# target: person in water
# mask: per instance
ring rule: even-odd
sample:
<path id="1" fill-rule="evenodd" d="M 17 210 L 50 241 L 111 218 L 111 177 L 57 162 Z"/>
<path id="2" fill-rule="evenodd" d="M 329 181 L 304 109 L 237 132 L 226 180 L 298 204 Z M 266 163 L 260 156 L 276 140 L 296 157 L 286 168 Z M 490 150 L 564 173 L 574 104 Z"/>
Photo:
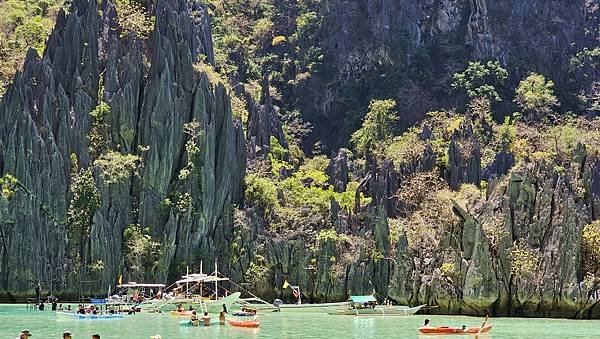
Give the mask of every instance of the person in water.
<path id="1" fill-rule="evenodd" d="M 204 315 L 202 319 L 204 324 L 204 326 L 210 326 L 210 318 L 208 314 L 208 312 L 204 312 Z"/>
<path id="2" fill-rule="evenodd" d="M 45 305 L 43 301 L 41 301 L 38 307 L 38 308 L 40 311 L 44 311 Z"/>
<path id="3" fill-rule="evenodd" d="M 52 311 L 56 311 L 57 309 L 57 304 L 56 299 L 53 299 L 51 306 Z"/>
<path id="4" fill-rule="evenodd" d="M 100 335 L 98 334 L 93 334 L 91 338 L 92 339 L 101 339 Z"/>
<path id="5" fill-rule="evenodd" d="M 465 332 L 466 330 L 466 325 L 462 325 L 462 329 L 461 327 L 462 332 Z"/>
<path id="6" fill-rule="evenodd" d="M 66 311 L 67 310 L 68 311 L 72 311 L 71 305 L 67 305 Z"/>
<path id="7" fill-rule="evenodd" d="M 59 304 L 58 309 L 58 311 L 63 311 L 63 305 L 61 304 Z"/>
<path id="8" fill-rule="evenodd" d="M 69 332 L 67 331 L 63 333 L 63 339 L 72 339 L 72 334 Z"/>
<path id="9" fill-rule="evenodd" d="M 226 316 L 227 312 L 227 309 L 225 304 L 223 304 L 222 307 L 222 309 L 219 315 L 219 321 L 220 325 L 225 325 Z"/>
<path id="10" fill-rule="evenodd" d="M 193 310 L 191 315 L 190 320 L 194 326 L 198 326 L 199 319 L 197 314 L 196 310 Z"/>
<path id="11" fill-rule="evenodd" d="M 424 324 L 423 326 L 425 327 L 429 327 L 430 321 L 429 319 L 425 319 Z"/>
<path id="12" fill-rule="evenodd" d="M 29 330 L 22 330 L 18 338 L 16 339 L 26 339 L 32 336 L 31 335 L 31 334 Z"/>

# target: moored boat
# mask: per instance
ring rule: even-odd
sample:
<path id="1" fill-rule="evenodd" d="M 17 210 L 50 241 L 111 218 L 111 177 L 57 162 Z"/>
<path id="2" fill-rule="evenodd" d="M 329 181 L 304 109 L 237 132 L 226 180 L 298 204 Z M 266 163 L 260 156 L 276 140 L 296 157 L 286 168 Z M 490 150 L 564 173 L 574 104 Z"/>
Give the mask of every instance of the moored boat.
<path id="1" fill-rule="evenodd" d="M 420 305 L 415 307 L 403 306 L 377 305 L 377 299 L 371 295 L 365 296 L 351 296 L 348 302 L 343 306 L 335 308 L 321 308 L 331 315 L 371 316 L 402 316 L 413 315 L 427 305 Z"/>
<path id="2" fill-rule="evenodd" d="M 486 325 L 482 327 L 468 327 L 464 329 L 459 327 L 455 327 L 441 326 L 433 327 L 429 326 L 421 327 L 418 329 L 420 333 L 427 334 L 447 334 L 445 335 L 454 334 L 473 334 L 486 333 L 492 330 L 492 325 Z"/>
<path id="3" fill-rule="evenodd" d="M 56 313 L 57 317 L 65 319 L 89 320 L 118 320 L 123 319 L 123 314 L 83 314 L 57 311 Z"/>

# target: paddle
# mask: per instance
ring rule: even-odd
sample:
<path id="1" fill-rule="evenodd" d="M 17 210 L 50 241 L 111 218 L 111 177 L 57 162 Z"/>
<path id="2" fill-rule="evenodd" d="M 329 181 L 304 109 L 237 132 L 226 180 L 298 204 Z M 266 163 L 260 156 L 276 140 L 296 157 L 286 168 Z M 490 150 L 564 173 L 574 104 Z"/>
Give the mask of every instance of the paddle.
<path id="1" fill-rule="evenodd" d="M 478 332 L 476 336 L 477 339 L 478 336 L 481 332 L 485 326 L 488 320 L 488 315 L 486 315 L 486 316 L 483 323 Z"/>

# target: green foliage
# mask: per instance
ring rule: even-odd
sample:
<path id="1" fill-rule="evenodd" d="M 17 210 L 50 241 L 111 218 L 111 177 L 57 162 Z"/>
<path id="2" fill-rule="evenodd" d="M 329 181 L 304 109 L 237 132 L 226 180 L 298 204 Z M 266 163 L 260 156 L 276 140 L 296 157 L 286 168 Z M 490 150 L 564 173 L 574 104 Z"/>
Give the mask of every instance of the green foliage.
<path id="1" fill-rule="evenodd" d="M 411 164 L 418 160 L 423 154 L 426 144 L 419 137 L 417 128 L 413 127 L 398 137 L 395 137 L 391 143 L 385 148 L 385 153 L 386 157 L 394 162 L 396 169 L 400 169 L 403 164 Z"/>
<path id="2" fill-rule="evenodd" d="M 132 276 L 143 279 L 148 279 L 154 276 L 158 270 L 160 259 L 162 255 L 161 244 L 153 239 L 148 228 L 142 229 L 138 224 L 131 224 L 123 231 L 123 256 L 125 260 L 125 265 Z"/>
<path id="3" fill-rule="evenodd" d="M 87 137 L 89 142 L 88 149 L 92 158 L 96 158 L 109 147 L 109 139 L 108 134 L 109 126 L 106 119 L 110 116 L 111 108 L 109 104 L 103 100 L 104 92 L 103 82 L 101 78 L 98 94 L 98 103 L 94 109 L 89 113 L 92 119 L 90 132 Z"/>
<path id="4" fill-rule="evenodd" d="M 365 117 L 361 128 L 352 134 L 351 141 L 355 146 L 357 150 L 360 154 L 365 154 L 371 152 L 372 148 L 378 143 L 388 141 L 392 138 L 392 123 L 397 120 L 393 110 L 396 105 L 394 100 L 389 99 L 387 100 L 372 100 L 367 113 Z"/>
<path id="5" fill-rule="evenodd" d="M 203 135 L 203 131 L 201 130 L 200 125 L 197 121 L 193 120 L 192 122 L 184 124 L 183 129 L 184 133 L 188 136 L 188 140 L 186 142 L 185 147 L 187 155 L 187 162 L 185 166 L 180 170 L 179 176 L 178 176 L 180 180 L 185 180 L 196 168 L 195 163 L 199 161 L 200 146 L 198 146 L 199 140 Z"/>
<path id="6" fill-rule="evenodd" d="M 109 151 L 101 156 L 93 162 L 96 166 L 100 167 L 103 179 L 107 185 L 116 184 L 125 182 L 131 175 L 136 173 L 139 161 L 139 157 L 137 155 L 127 154 L 123 154 L 113 151 Z"/>
<path id="7" fill-rule="evenodd" d="M 321 245 L 327 242 L 331 242 L 335 243 L 340 242 L 344 242 L 348 241 L 348 237 L 343 234 L 339 235 L 335 229 L 327 229 L 321 231 L 317 234 L 316 241 Z"/>
<path id="8" fill-rule="evenodd" d="M 261 255 L 256 255 L 255 260 L 250 263 L 244 275 L 244 279 L 250 286 L 251 290 L 255 291 L 259 291 L 269 285 L 268 284 L 267 279 L 268 279 L 269 269 L 266 264 L 266 259 Z"/>
<path id="9" fill-rule="evenodd" d="M 1 177 L 0 178 L 0 188 L 1 192 L 0 193 L 1 195 L 4 199 L 9 200 L 12 198 L 19 183 L 18 179 L 12 175 L 8 173 L 6 173 Z"/>
<path id="10" fill-rule="evenodd" d="M 540 259 L 538 252 L 523 246 L 519 245 L 515 245 L 510 248 L 508 256 L 511 266 L 511 272 L 517 279 L 526 278 L 531 278 L 535 276 L 537 271 Z"/>
<path id="11" fill-rule="evenodd" d="M 248 107 L 245 99 L 237 95 L 224 75 L 216 71 L 213 66 L 201 60 L 193 65 L 195 71 L 206 75 L 210 83 L 214 85 L 221 84 L 224 86 L 231 100 L 231 105 L 232 115 L 237 118 L 241 119 L 242 122 L 246 123 L 249 115 Z"/>
<path id="12" fill-rule="evenodd" d="M 0 1 L 0 97 L 3 95 L 7 85 L 11 82 L 16 70 L 21 69 L 26 53 L 29 48 L 35 48 L 40 54 L 44 49 L 44 44 L 54 24 L 56 14 L 63 4 L 62 0 L 8 0 L 4 1 Z"/>
<path id="13" fill-rule="evenodd" d="M 531 118 L 541 118 L 545 115 L 551 112 L 553 108 L 559 104 L 553 90 L 554 83 L 550 80 L 547 81 L 543 75 L 533 73 L 520 82 L 516 90 L 516 95 L 513 102 L 517 103 Z"/>
<path id="14" fill-rule="evenodd" d="M 499 146 L 501 151 L 507 151 L 511 150 L 511 146 L 512 146 L 516 138 L 516 129 L 514 125 L 511 121 L 510 117 L 505 117 L 504 123 L 499 127 L 498 132 L 498 138 Z"/>
<path id="15" fill-rule="evenodd" d="M 122 36 L 132 33 L 141 38 L 147 38 L 154 26 L 154 17 L 150 17 L 144 8 L 140 0 L 116 0 L 117 21 L 122 29 Z"/>
<path id="16" fill-rule="evenodd" d="M 277 197 L 277 187 L 272 179 L 262 177 L 256 174 L 248 174 L 245 178 L 245 196 L 247 203 L 260 207 L 268 213 L 273 210 L 279 205 Z"/>
<path id="17" fill-rule="evenodd" d="M 597 220 L 583 227 L 581 247 L 583 266 L 584 272 L 588 274 L 597 276 L 600 275 L 600 220 Z"/>
<path id="18" fill-rule="evenodd" d="M 272 45 L 275 46 L 285 43 L 287 40 L 285 36 L 275 36 L 272 40 Z"/>
<path id="19" fill-rule="evenodd" d="M 440 268 L 441 275 L 445 277 L 449 277 L 453 276 L 455 269 L 455 264 L 453 263 L 443 263 L 441 267 Z"/>
<path id="20" fill-rule="evenodd" d="M 464 72 L 453 74 L 453 80 L 452 87 L 458 90 L 465 90 L 469 98 L 473 99 L 483 97 L 488 99 L 491 103 L 500 101 L 502 100 L 497 91 L 497 87 L 503 85 L 509 73 L 502 67 L 498 61 L 489 61 L 485 64 L 479 61 L 474 62 L 470 62 L 468 67 Z"/>
<path id="21" fill-rule="evenodd" d="M 79 262 L 83 263 L 84 258 L 83 254 L 85 245 L 89 237 L 93 221 L 93 217 L 96 211 L 101 205 L 101 198 L 100 193 L 96 186 L 91 168 L 74 171 L 72 174 L 69 189 L 72 196 L 67 213 L 67 228 L 68 250 L 69 257 L 73 259 L 75 263 Z M 76 162 L 72 165 L 76 168 L 77 166 Z"/>

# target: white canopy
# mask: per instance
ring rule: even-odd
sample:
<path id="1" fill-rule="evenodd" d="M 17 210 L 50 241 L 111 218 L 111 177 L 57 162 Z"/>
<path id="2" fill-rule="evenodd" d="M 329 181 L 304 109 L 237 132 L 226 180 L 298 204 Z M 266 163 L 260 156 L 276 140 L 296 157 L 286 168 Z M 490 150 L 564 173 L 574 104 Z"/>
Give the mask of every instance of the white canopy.
<path id="1" fill-rule="evenodd" d="M 157 288 L 161 288 L 166 286 L 163 284 L 148 284 L 144 283 L 128 282 L 127 284 L 123 284 L 117 285 L 117 287 L 122 288 L 129 288 L 142 287 Z"/>

